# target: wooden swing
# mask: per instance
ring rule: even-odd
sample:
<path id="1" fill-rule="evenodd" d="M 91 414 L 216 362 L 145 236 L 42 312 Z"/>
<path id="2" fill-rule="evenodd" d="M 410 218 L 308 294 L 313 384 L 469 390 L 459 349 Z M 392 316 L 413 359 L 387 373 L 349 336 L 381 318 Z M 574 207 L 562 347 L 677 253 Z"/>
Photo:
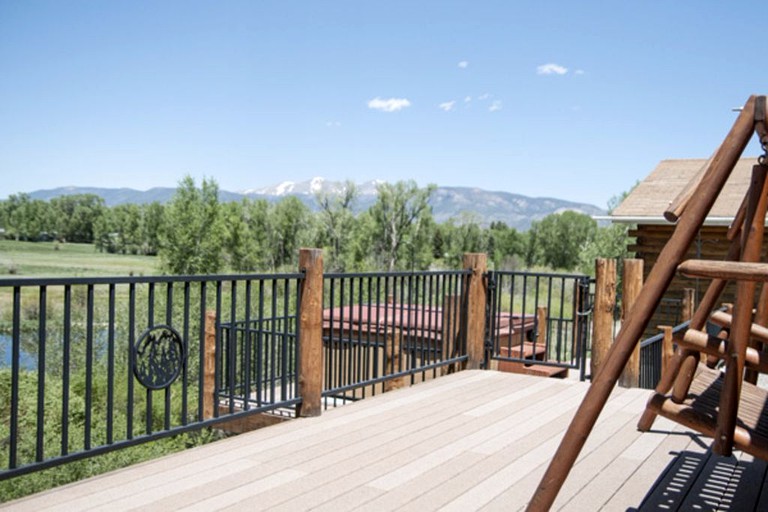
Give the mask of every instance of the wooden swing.
<path id="1" fill-rule="evenodd" d="M 756 131 L 764 150 L 768 145 L 765 96 L 750 96 L 722 144 L 698 175 L 664 213 L 666 218 L 678 224 L 660 255 L 608 354 L 563 438 L 528 507 L 530 511 L 547 510 L 551 507 L 627 362 L 676 272 L 712 280 L 685 333 L 677 339 L 678 350 L 662 377 L 638 424 L 639 430 L 650 430 L 656 415 L 660 414 L 714 439 L 712 450 L 717 454 L 729 455 L 734 447 L 768 460 L 768 392 L 756 386 L 757 372 L 768 372 L 768 353 L 762 351 L 762 344 L 768 342 L 768 264 L 760 262 L 768 201 L 768 160 L 764 154 L 754 168 L 749 189 L 728 234 L 731 245 L 726 261 L 682 260 L 752 135 Z M 736 281 L 736 296 L 732 314 L 713 312 L 728 281 Z M 701 354 L 707 355 L 710 364 L 721 358 L 725 363 L 725 371 L 714 370 L 701 362 Z M 703 331 L 708 321 L 724 328 L 720 336 L 712 336 Z M 754 317 L 756 288 L 758 281 L 763 283 Z"/>

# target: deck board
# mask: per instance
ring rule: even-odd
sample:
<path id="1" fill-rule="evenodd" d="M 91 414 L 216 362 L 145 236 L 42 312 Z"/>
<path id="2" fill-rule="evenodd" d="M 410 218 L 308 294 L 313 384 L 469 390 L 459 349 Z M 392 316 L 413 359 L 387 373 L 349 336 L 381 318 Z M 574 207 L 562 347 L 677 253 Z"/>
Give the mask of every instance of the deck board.
<path id="1" fill-rule="evenodd" d="M 309 510 L 339 512 L 350 510 L 456 510 L 518 510 L 526 506 L 589 384 L 489 371 L 464 371 L 323 412 L 323 416 L 286 422 L 18 500 L 0 507 L 23 511 L 60 510 L 231 510 Z M 661 506 L 674 510 L 702 504 L 754 509 L 758 500 L 768 500 L 768 493 L 762 490 L 768 478 L 766 464 L 739 453 L 729 466 L 709 455 L 708 440 L 660 417 L 651 433 L 640 433 L 634 428 L 650 391 L 615 389 L 554 505 L 564 510 L 621 510 Z M 709 471 L 714 480 L 698 479 Z"/>

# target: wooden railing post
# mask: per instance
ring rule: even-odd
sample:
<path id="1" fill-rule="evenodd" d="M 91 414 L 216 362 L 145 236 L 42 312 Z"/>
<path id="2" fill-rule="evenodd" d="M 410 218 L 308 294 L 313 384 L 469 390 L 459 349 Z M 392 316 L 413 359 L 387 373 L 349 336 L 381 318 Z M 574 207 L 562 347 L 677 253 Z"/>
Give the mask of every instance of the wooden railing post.
<path id="1" fill-rule="evenodd" d="M 613 341 L 614 315 L 615 315 L 617 279 L 616 260 L 600 258 L 595 260 L 596 279 L 593 321 L 593 333 L 590 368 L 591 378 L 595 379 Z"/>
<path id="2" fill-rule="evenodd" d="M 442 310 L 441 327 L 441 352 L 440 359 L 444 361 L 453 357 L 456 346 L 460 315 L 458 315 L 459 309 L 459 297 L 455 295 L 446 295 L 443 301 L 444 305 Z M 452 364 L 447 366 L 442 366 L 440 372 L 442 376 L 456 371 L 456 365 Z"/>
<path id="3" fill-rule="evenodd" d="M 390 370 L 394 373 L 401 371 L 401 351 L 402 331 L 395 327 L 387 330 L 385 337 L 385 373 Z M 400 388 L 405 385 L 405 377 L 399 377 L 386 380 L 383 385 L 383 389 L 385 392 Z"/>
<path id="4" fill-rule="evenodd" d="M 693 317 L 695 310 L 695 290 L 692 288 L 685 288 L 683 291 L 682 305 L 681 316 L 681 322 L 690 321 Z"/>
<path id="5" fill-rule="evenodd" d="M 297 407 L 297 415 L 301 417 L 319 416 L 321 412 L 323 373 L 322 317 L 323 277 L 323 264 L 322 251 L 318 249 L 300 249 L 299 260 L 299 270 L 305 273 L 300 290 L 300 309 L 298 313 L 299 325 L 299 372 L 298 393 L 302 400 Z"/>
<path id="6" fill-rule="evenodd" d="M 536 339 L 537 343 L 543 344 L 546 346 L 549 337 L 548 334 L 548 308 L 545 306 L 537 306 L 537 337 Z"/>
<path id="7" fill-rule="evenodd" d="M 466 338 L 468 358 L 465 369 L 480 369 L 484 361 L 484 345 L 487 283 L 484 277 L 487 270 L 487 256 L 483 253 L 465 253 L 463 259 L 463 268 L 472 272 L 468 280 L 469 288 L 465 290 L 467 307 L 467 327 Z"/>
<path id="8" fill-rule="evenodd" d="M 635 303 L 643 284 L 643 260 L 639 259 L 625 259 L 624 264 L 622 294 L 622 323 L 627 319 L 631 310 Z M 619 385 L 623 387 L 631 388 L 639 386 L 640 363 L 640 343 L 636 343 L 633 351 L 625 367 L 619 380 Z"/>
<path id="9" fill-rule="evenodd" d="M 667 370 L 674 354 L 673 337 L 672 331 L 674 327 L 665 325 L 659 325 L 658 328 L 663 332 L 662 347 L 662 358 L 661 362 L 662 364 L 661 373 L 664 374 Z"/>
<path id="10" fill-rule="evenodd" d="M 205 314 L 205 325 L 203 373 L 203 420 L 207 420 L 214 417 L 215 399 L 215 383 L 216 339 L 216 322 L 217 320 L 216 311 L 212 310 L 208 310 Z"/>

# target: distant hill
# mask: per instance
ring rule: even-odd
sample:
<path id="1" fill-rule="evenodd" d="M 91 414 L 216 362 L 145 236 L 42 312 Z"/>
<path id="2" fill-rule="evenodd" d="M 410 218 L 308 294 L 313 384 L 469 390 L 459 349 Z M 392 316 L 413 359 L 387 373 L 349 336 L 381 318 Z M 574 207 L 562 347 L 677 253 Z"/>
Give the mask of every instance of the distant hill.
<path id="1" fill-rule="evenodd" d="M 534 198 L 512 193 L 465 187 L 438 187 L 432 197 L 431 202 L 435 218 L 439 223 L 453 218 L 459 221 L 463 218 L 470 218 L 485 226 L 498 220 L 519 230 L 527 230 L 533 221 L 538 220 L 550 214 L 570 210 L 592 215 L 604 215 L 605 210 L 589 204 L 572 202 L 553 198 Z M 263 199 L 274 202 L 290 195 L 296 196 L 311 208 L 316 209 L 315 194 L 320 191 L 331 192 L 341 190 L 343 183 L 326 180 L 320 177 L 301 182 L 285 182 L 272 186 L 259 189 L 251 189 L 238 192 L 220 191 L 220 201 L 238 201 L 244 198 Z M 154 188 L 144 191 L 126 188 L 62 187 L 54 189 L 33 191 L 29 194 L 32 198 L 46 200 L 64 195 L 91 193 L 102 197 L 108 206 L 128 203 L 141 204 L 157 201 L 163 203 L 171 199 L 175 192 L 174 188 Z M 376 201 L 376 186 L 382 181 L 371 181 L 356 185 L 359 193 L 356 207 L 357 211 L 364 211 Z"/>

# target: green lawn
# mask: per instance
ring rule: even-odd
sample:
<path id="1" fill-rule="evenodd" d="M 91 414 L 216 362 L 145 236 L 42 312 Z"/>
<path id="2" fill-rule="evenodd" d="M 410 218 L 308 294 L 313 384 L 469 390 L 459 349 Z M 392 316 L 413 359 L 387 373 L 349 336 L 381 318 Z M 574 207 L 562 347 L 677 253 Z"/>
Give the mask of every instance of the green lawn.
<path id="1" fill-rule="evenodd" d="M 88 244 L 45 242 L 20 242 L 8 240 L 0 240 L 0 278 L 7 277 L 77 277 L 100 276 L 154 275 L 159 273 L 158 258 L 150 256 L 140 256 L 99 253 L 94 245 Z"/>

